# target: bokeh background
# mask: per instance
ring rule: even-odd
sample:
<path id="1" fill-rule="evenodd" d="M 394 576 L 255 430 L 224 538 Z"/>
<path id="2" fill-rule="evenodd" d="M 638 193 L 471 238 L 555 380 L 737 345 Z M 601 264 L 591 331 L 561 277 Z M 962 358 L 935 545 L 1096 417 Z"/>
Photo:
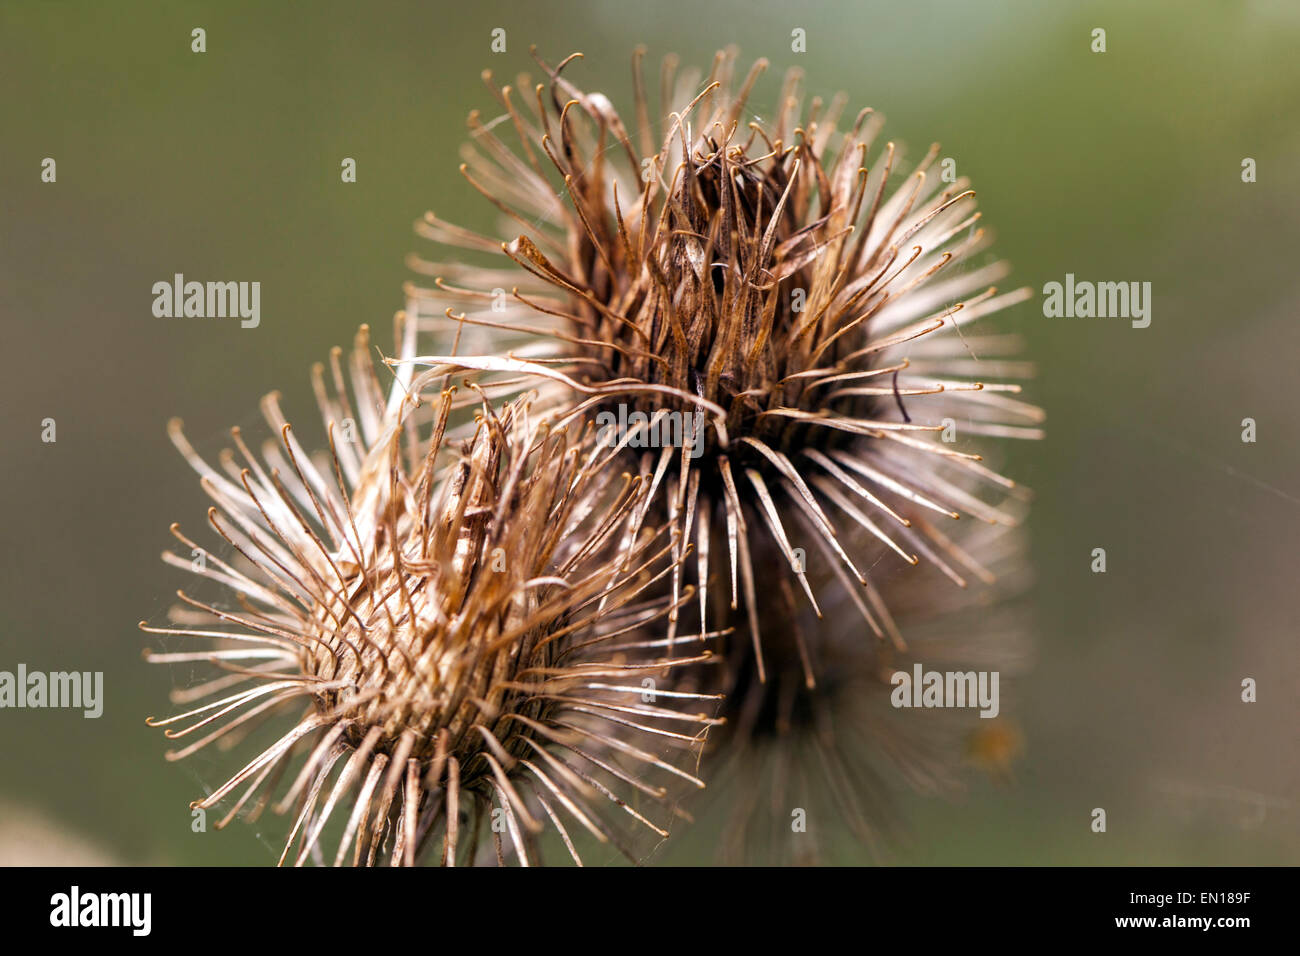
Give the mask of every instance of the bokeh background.
<path id="1" fill-rule="evenodd" d="M 495 213 L 456 173 L 468 110 L 496 114 L 479 72 L 514 79 L 535 43 L 550 61 L 582 50 L 574 78 L 630 103 L 629 51 L 638 42 L 704 67 L 723 44 L 774 63 L 755 102 L 772 96 L 785 66 L 802 66 L 810 90 L 875 107 L 914 156 L 936 139 L 978 188 L 982 210 L 1022 285 L 1076 277 L 1153 283 L 1153 324 L 1135 331 L 1124 320 L 1044 319 L 1037 300 L 1018 306 L 1004 324 L 1024 334 L 1041 374 L 1029 394 L 1048 410 L 1048 441 L 1010 449 L 1009 472 L 1033 487 L 1035 666 L 1014 692 L 1026 749 L 1008 785 L 971 772 L 966 792 L 950 798 L 900 796 L 910 827 L 890 863 L 1282 864 L 1300 861 L 1297 544 L 1300 540 L 1300 269 L 1300 56 L 1300 7 L 1291 0 L 1207 3 L 875 2 L 575 2 L 7 2 L 0 6 L 0 318 L 2 325 L 0 669 L 104 671 L 107 705 L 97 722 L 70 711 L 0 711 L 0 861 L 267 864 L 275 838 L 246 826 L 192 834 L 187 804 L 220 769 L 163 762 L 164 740 L 143 719 L 166 710 L 172 675 L 142 662 L 137 619 L 159 620 L 184 575 L 159 563 L 171 520 L 199 529 L 206 501 L 163 429 L 178 414 L 200 447 L 219 446 L 230 424 L 255 422 L 257 397 L 277 387 L 292 418 L 314 414 L 307 369 L 367 321 L 386 335 L 417 240 L 410 227 L 425 210 L 483 229 Z M 153 318 L 151 285 L 173 275 L 262 282 L 262 324 Z M 660 858 L 677 864 L 712 861 L 709 814 Z M 1091 808 L 1107 808 L 1108 833 L 1090 832 Z M 357 158 L 358 182 L 340 183 L 342 157 Z M 1090 573 L 1092 548 L 1107 549 L 1108 573 Z M 1242 678 L 1258 680 L 1258 703 L 1240 702 Z M 190 53 L 190 30 L 207 29 L 207 53 Z M 57 184 L 40 182 L 42 158 L 57 159 Z M 1258 161 L 1258 183 L 1241 182 L 1242 158 Z M 1089 52 L 1093 28 L 1107 30 L 1107 53 Z M 494 27 L 507 30 L 507 53 L 489 52 Z M 1258 421 L 1257 443 L 1240 441 L 1242 418 Z M 41 443 L 43 418 L 57 419 L 57 443 Z M 807 53 L 790 52 L 793 28 L 807 30 Z"/>

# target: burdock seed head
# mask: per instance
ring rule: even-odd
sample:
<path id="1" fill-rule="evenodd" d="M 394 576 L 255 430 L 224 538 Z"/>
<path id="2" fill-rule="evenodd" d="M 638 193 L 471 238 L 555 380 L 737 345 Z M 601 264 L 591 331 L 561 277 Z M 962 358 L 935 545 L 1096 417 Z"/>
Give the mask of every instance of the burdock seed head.
<path id="1" fill-rule="evenodd" d="M 841 581 L 871 632 L 901 644 L 855 536 L 885 544 L 895 565 L 944 551 L 944 525 L 963 514 L 996 524 L 1016 521 L 1004 500 L 1017 489 L 967 448 L 969 437 L 1037 438 L 1041 411 L 1013 397 L 1027 368 L 1002 358 L 1019 345 L 1008 336 L 969 334 L 974 324 L 1030 296 L 1028 288 L 1000 294 L 994 285 L 1008 269 L 984 256 L 989 242 L 967 182 L 940 174 L 937 144 L 906 172 L 895 143 L 876 144 L 880 120 L 869 108 L 844 121 L 845 99 L 803 101 L 798 72 L 791 70 L 772 109 L 755 116 L 747 102 L 766 62 L 735 83 L 735 53 L 720 53 L 703 83 L 665 61 L 658 109 L 652 112 L 638 52 L 634 58 L 635 110 L 626 120 L 601 93 L 585 93 L 563 75 L 575 56 L 553 67 L 539 60 L 545 82 L 500 86 L 486 76 L 502 114 L 487 121 L 472 113 L 463 174 L 505 217 L 500 237 L 480 236 L 428 214 L 419 231 L 455 251 L 442 262 L 414 261 L 415 269 L 436 277 L 433 289 L 411 289 L 423 328 L 433 331 L 437 361 L 489 373 L 480 383 L 495 396 L 542 381 L 543 405 L 597 413 L 634 410 L 651 423 L 637 425 L 659 450 L 647 453 L 663 514 L 696 544 L 702 632 L 711 562 L 725 548 L 731 608 L 745 605 L 758 680 L 768 673 L 759 631 L 768 599 L 785 600 L 766 569 L 777 564 L 820 614 L 809 572 L 815 563 Z M 665 415 L 701 421 L 696 447 L 672 447 L 648 434 Z M 490 330 L 488 355 L 468 355 L 466 343 L 472 329 Z M 817 679 L 805 649 L 796 649 L 808 685 Z M 907 507 L 929 516 L 925 525 L 906 517 Z"/>
<path id="2" fill-rule="evenodd" d="M 752 655 L 732 655 L 719 673 L 691 671 L 681 689 L 727 688 L 723 725 L 710 735 L 702 771 L 710 783 L 707 800 L 720 822 L 716 851 L 720 862 L 824 864 L 888 858 L 911 837 L 900 805 L 909 791 L 928 796 L 952 796 L 963 791 L 973 765 L 1000 782 L 1009 779 L 1019 740 L 1014 714 L 1016 679 L 1026 668 L 1031 627 L 1022 597 L 1031 577 L 1024 528 L 965 521 L 952 523 L 942 548 L 916 568 L 901 568 L 880 582 L 890 607 L 881 610 L 890 629 L 908 634 L 905 648 L 890 641 L 867 641 L 843 591 L 825 593 L 825 619 L 818 621 L 808 607 L 765 619 L 764 646 L 769 665 L 766 683 L 759 683 Z M 897 707 L 897 673 L 911 676 L 917 663 L 927 671 L 999 675 L 998 715 L 986 719 L 974 707 L 915 709 Z M 885 544 L 861 545 L 871 561 L 885 556 Z M 928 520 L 916 509 L 903 511 L 918 525 Z M 808 669 L 819 675 L 815 688 L 806 684 Z"/>
<path id="3" fill-rule="evenodd" d="M 496 410 L 487 400 L 458 448 L 447 438 L 452 390 L 428 391 L 404 364 L 386 397 L 361 330 L 345 376 L 339 350 L 313 377 L 329 436 L 329 454 L 308 456 L 270 395 L 262 408 L 275 435 L 256 456 L 238 431 L 216 470 L 199 457 L 174 423 L 171 435 L 214 502 L 209 522 L 234 553 L 228 561 L 201 549 L 173 525 L 173 534 L 197 560 L 166 553 L 167 562 L 194 571 L 224 589 L 227 598 L 205 602 L 183 593 L 171 625 L 145 631 L 208 641 L 197 650 L 149 654 L 154 662 L 211 662 L 225 674 L 176 696 L 195 708 L 153 724 L 182 744 L 167 756 L 176 760 L 215 742 L 238 742 L 261 720 L 282 711 L 298 715 L 287 731 L 194 807 L 231 803 L 222 826 L 245 808 L 260 814 L 282 779 L 289 779 L 275 807 L 293 819 L 282 857 L 355 863 L 473 862 L 489 819 L 498 859 L 537 860 L 544 822 L 578 863 L 583 843 L 611 845 L 637 860 L 636 836 L 665 837 L 673 782 L 703 786 L 685 767 L 713 721 L 708 694 L 647 695 L 647 687 L 675 667 L 707 660 L 706 634 L 680 640 L 674 657 L 648 630 L 672 608 L 651 594 L 667 572 L 672 528 L 643 529 L 644 479 L 610 474 L 611 450 L 596 443 L 584 422 L 554 429 L 531 415 L 527 396 Z M 399 321 L 399 359 L 409 358 L 414 326 Z M 337 836 L 337 850 L 322 857 L 324 841 Z"/>

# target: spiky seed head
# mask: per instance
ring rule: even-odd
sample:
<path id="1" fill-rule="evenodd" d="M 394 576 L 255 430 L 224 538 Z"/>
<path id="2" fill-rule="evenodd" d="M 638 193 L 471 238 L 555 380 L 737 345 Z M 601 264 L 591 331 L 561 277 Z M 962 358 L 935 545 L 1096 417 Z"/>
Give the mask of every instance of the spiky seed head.
<path id="1" fill-rule="evenodd" d="M 583 836 L 637 858 L 637 842 L 623 822 L 657 840 L 666 834 L 673 782 L 702 785 L 685 767 L 713 720 L 714 695 L 679 694 L 644 703 L 642 678 L 708 659 L 708 635 L 697 635 L 668 650 L 645 631 L 672 608 L 649 592 L 666 571 L 671 529 L 644 528 L 645 481 L 637 477 L 609 480 L 610 451 L 596 444 L 583 422 L 555 430 L 530 415 L 527 397 L 497 409 L 487 402 L 458 449 L 447 437 L 454 392 L 432 390 L 403 366 L 386 400 L 377 383 L 364 328 L 355 343 L 349 399 L 337 351 L 332 360 L 337 390 L 331 394 L 318 367 L 314 380 L 330 438 L 330 454 L 309 458 L 271 396 L 263 404 L 279 442 L 267 441 L 260 461 L 235 432 L 237 451 L 223 454 L 224 475 L 203 462 L 174 424 L 173 436 L 215 502 L 210 523 L 240 557 L 231 563 L 209 554 L 198 568 L 176 555 L 164 556 L 228 587 L 239 609 L 181 595 L 184 607 L 175 624 L 147 631 L 217 640 L 217 650 L 151 654 L 157 662 L 208 661 L 231 673 L 184 695 L 187 700 L 218 698 L 160 722 L 170 738 L 198 737 L 169 756 L 182 757 L 278 710 L 307 709 L 290 730 L 195 806 L 212 807 L 242 789 L 223 825 L 288 769 L 295 753 L 306 755 L 276 809 L 295 813 L 283 860 L 298 842 L 297 863 L 318 853 L 327 824 L 341 806 L 335 861 L 412 863 L 428 854 L 440 835 L 442 862 L 473 861 L 483 821 L 492 816 L 506 824 L 492 829 L 500 859 L 506 843 L 520 863 L 535 860 L 545 820 L 577 861 Z M 357 448 L 337 439 L 355 404 L 360 424 Z M 403 324 L 398 362 L 410 356 L 410 324 Z"/>
<path id="2" fill-rule="evenodd" d="M 418 230 L 457 251 L 502 252 L 493 264 L 412 261 L 417 270 L 437 277 L 433 288 L 410 287 L 416 309 L 444 354 L 430 358 L 491 374 L 483 385 L 495 394 L 517 389 L 521 372 L 536 378 L 556 405 L 610 410 L 622 402 L 647 415 L 706 413 L 700 459 L 666 448 L 648 457 L 668 494 L 667 511 L 697 544 L 702 619 L 708 604 L 709 557 L 725 549 L 731 608 L 744 604 L 760 679 L 765 675 L 756 571 L 783 564 L 819 614 L 807 569 L 817 561 L 840 579 L 872 632 L 899 643 L 867 564 L 846 545 L 855 534 L 884 542 L 898 560 L 914 566 L 945 539 L 901 513 L 914 505 L 943 523 L 964 514 L 997 524 L 1015 521 L 1004 499 L 1020 492 L 971 449 L 971 437 L 1038 438 L 1041 410 L 1014 398 L 1027 367 L 1004 359 L 1018 344 L 1008 336 L 968 334 L 974 324 L 1029 297 L 1028 288 L 1000 294 L 995 286 L 1008 267 L 985 256 L 989 241 L 965 178 L 944 181 L 937 144 L 907 172 L 895 143 L 876 144 L 881 118 L 866 108 L 844 123 L 845 99 L 803 101 L 798 70 L 789 72 L 773 109 L 754 116 L 747 101 L 766 64 L 761 60 L 736 84 L 734 52 L 720 52 L 704 82 L 665 61 L 659 110 L 651 113 L 638 50 L 634 59 L 635 113 L 625 121 L 604 94 L 583 92 L 564 75 L 574 56 L 553 68 L 540 60 L 545 83 L 501 87 L 486 77 L 508 123 L 471 116 L 464 174 L 504 215 L 501 240 L 475 234 L 428 214 Z M 491 355 L 467 356 L 462 346 L 467 328 L 493 330 Z"/>

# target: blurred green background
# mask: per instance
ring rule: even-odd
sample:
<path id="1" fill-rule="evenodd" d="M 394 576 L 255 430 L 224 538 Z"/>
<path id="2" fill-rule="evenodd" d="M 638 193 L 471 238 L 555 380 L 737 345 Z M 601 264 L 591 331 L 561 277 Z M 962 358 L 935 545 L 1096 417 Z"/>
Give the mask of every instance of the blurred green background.
<path id="1" fill-rule="evenodd" d="M 1295 863 L 1300 857 L 1296 548 L 1300 535 L 1300 429 L 1293 390 L 1300 382 L 1300 188 L 1300 7 L 1291 0 L 1204 3 L 878 2 L 601 2 L 21 3 L 0 4 L 0 317 L 3 323 L 3 566 L 0 570 L 0 669 L 103 670 L 107 701 L 97 722 L 70 711 L 0 711 L 0 852 L 6 859 L 265 864 L 275 854 L 251 826 L 192 834 L 187 804 L 220 769 L 163 762 L 164 740 L 143 719 L 167 711 L 171 676 L 140 661 L 139 618 L 159 619 L 184 576 L 158 562 L 172 520 L 200 529 L 207 501 L 163 430 L 179 414 L 199 447 L 214 448 L 232 424 L 255 422 L 257 398 L 278 387 L 291 418 L 314 414 L 307 369 L 367 321 L 385 338 L 417 240 L 410 226 L 425 210 L 486 230 L 495 214 L 455 171 L 469 109 L 497 114 L 478 74 L 532 72 L 531 43 L 552 61 L 580 49 L 576 81 L 630 103 L 629 52 L 637 42 L 703 67 L 723 44 L 774 63 L 755 102 L 772 97 L 785 66 L 802 66 L 809 90 L 875 107 L 914 157 L 935 139 L 979 189 L 981 208 L 1019 285 L 1076 277 L 1153 283 L 1153 324 L 1044 318 L 1036 300 L 1017 307 L 1002 325 L 1023 332 L 1041 372 L 1029 395 L 1048 410 L 1048 441 L 1011 449 L 1008 472 L 1035 488 L 1036 666 L 1015 692 L 1027 749 L 1009 788 L 975 776 L 959 798 L 903 798 L 912 831 L 890 860 L 903 863 Z M 262 324 L 153 318 L 151 285 L 173 275 L 262 282 Z M 662 858 L 677 863 L 712 861 L 708 817 Z M 1107 548 L 1108 574 L 1089 573 L 1092 548 Z M 1091 808 L 1107 808 L 1108 833 L 1089 831 Z M 1259 702 L 1240 703 L 1242 678 L 1259 681 Z M 358 182 L 340 183 L 342 157 L 358 160 Z M 207 29 L 207 53 L 190 53 L 191 28 Z M 508 52 L 490 53 L 490 30 L 507 30 Z M 57 159 L 57 184 L 40 182 L 42 158 Z M 1258 421 L 1258 443 L 1241 443 L 1242 418 Z M 57 419 L 57 444 L 40 442 L 43 418 Z M 1242 158 L 1258 161 L 1258 183 L 1241 182 Z M 1089 52 L 1093 28 L 1107 30 L 1107 53 Z M 807 53 L 790 52 L 793 28 L 807 30 Z"/>

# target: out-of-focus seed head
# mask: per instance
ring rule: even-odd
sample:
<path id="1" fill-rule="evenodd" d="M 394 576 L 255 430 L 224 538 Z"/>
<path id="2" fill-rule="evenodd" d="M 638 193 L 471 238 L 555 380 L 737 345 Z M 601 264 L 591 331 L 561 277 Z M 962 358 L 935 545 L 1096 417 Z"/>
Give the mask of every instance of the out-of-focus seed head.
<path id="1" fill-rule="evenodd" d="M 1023 597 L 1031 582 L 1025 529 L 977 522 L 958 522 L 940 559 L 886 573 L 879 586 L 889 597 L 889 627 L 908 636 L 905 646 L 867 638 L 841 593 L 829 593 L 823 621 L 788 599 L 774 603 L 787 609 L 764 619 L 764 648 L 769 664 L 766 682 L 759 681 L 752 655 L 732 655 L 720 672 L 693 671 L 685 676 L 682 689 L 726 688 L 725 723 L 709 738 L 701 772 L 710 783 L 700 822 L 718 825 L 717 856 L 722 863 L 846 863 L 862 859 L 863 848 L 876 860 L 890 859 L 911 840 L 904 806 L 910 792 L 937 798 L 961 794 L 976 769 L 1000 783 L 1010 780 L 1023 740 L 1015 720 L 1017 681 L 1029 664 L 1032 627 Z M 896 707 L 897 673 L 911 676 L 917 663 L 926 671 L 998 678 L 997 716 L 983 717 L 977 707 L 921 709 Z M 964 565 L 961 556 L 979 553 L 979 566 Z M 883 557 L 887 547 L 875 541 L 874 557 Z M 872 555 L 872 544 L 860 543 Z"/>

